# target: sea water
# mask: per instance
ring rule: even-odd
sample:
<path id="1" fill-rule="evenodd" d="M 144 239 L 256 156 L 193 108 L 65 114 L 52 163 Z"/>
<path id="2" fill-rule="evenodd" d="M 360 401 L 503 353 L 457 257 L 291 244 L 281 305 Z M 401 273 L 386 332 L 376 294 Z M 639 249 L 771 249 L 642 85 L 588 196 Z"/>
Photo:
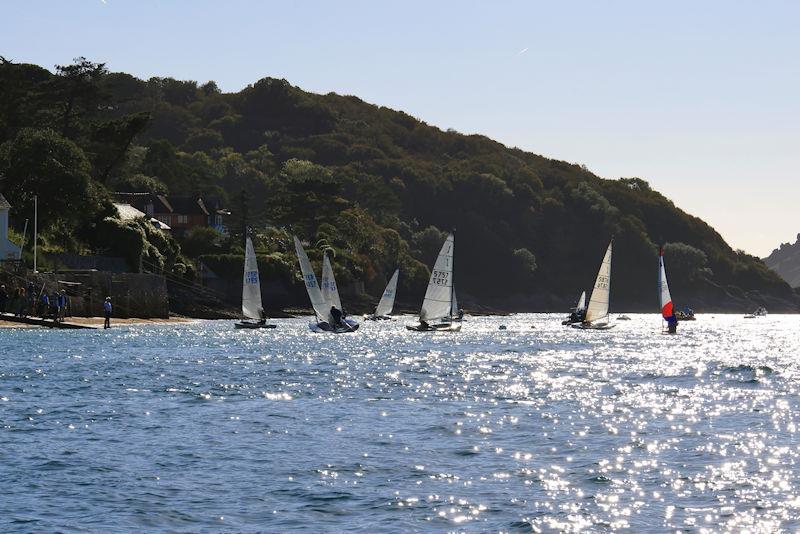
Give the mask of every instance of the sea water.
<path id="1" fill-rule="evenodd" d="M 561 316 L 468 317 L 460 334 L 409 333 L 403 326 L 414 318 L 363 324 L 356 334 L 310 334 L 305 319 L 277 320 L 277 330 L 235 330 L 229 320 L 155 326 L 118 326 L 108 331 L 2 330 L 0 338 L 0 532 L 367 532 L 694 531 L 794 531 L 800 528 L 799 316 L 748 319 L 732 315 L 700 315 L 695 323 L 680 323 L 678 336 L 663 335 L 658 315 L 636 315 L 607 332 L 588 332 L 560 326 Z"/>

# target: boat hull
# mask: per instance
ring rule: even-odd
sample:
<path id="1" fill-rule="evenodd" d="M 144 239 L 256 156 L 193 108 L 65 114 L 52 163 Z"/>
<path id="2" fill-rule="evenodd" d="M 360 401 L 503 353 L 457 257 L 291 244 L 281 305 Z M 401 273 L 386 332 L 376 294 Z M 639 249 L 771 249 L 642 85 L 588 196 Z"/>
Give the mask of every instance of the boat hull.
<path id="1" fill-rule="evenodd" d="M 453 322 L 451 323 L 445 323 L 430 325 L 426 327 L 420 324 L 406 326 L 407 330 L 418 332 L 459 332 L 461 329 L 461 322 Z"/>
<path id="2" fill-rule="evenodd" d="M 334 334 L 349 333 L 353 333 L 361 326 L 356 322 L 350 319 L 345 319 L 344 322 L 348 326 L 333 327 L 327 322 L 309 322 L 309 329 L 315 333 L 330 333 Z"/>
<path id="3" fill-rule="evenodd" d="M 594 323 L 576 323 L 571 325 L 574 328 L 584 330 L 609 330 L 615 327 L 615 325 L 608 323 L 592 324 Z"/>
<path id="4" fill-rule="evenodd" d="M 363 317 L 366 320 L 373 321 L 394 320 L 394 318 L 390 316 L 386 315 L 379 316 L 375 315 L 367 315 Z"/>
<path id="5" fill-rule="evenodd" d="M 244 321 L 240 321 L 233 324 L 236 329 L 272 329 L 276 328 L 276 324 L 259 323 Z"/>

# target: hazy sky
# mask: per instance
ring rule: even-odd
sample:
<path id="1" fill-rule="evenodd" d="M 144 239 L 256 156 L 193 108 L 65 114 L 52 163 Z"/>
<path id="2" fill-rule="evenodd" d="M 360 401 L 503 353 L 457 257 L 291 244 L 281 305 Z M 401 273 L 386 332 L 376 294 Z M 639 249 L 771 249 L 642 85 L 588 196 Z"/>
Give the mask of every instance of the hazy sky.
<path id="1" fill-rule="evenodd" d="M 733 246 L 761 256 L 800 233 L 798 172 L 800 161 L 800 1 L 694 2 L 589 1 L 579 2 L 287 1 L 190 1 L 104 0 L 40 1 L 4 1 L 0 7 L 0 55 L 14 61 L 35 63 L 50 68 L 80 55 L 143 78 L 160 75 L 203 82 L 214 79 L 224 91 L 236 91 L 264 76 L 281 77 L 309 91 L 354 94 L 369 102 L 403 110 L 431 124 L 468 133 L 481 133 L 507 144 L 554 158 L 583 164 L 603 178 L 638 176 L 647 180 L 685 210 L 710 222 Z"/>

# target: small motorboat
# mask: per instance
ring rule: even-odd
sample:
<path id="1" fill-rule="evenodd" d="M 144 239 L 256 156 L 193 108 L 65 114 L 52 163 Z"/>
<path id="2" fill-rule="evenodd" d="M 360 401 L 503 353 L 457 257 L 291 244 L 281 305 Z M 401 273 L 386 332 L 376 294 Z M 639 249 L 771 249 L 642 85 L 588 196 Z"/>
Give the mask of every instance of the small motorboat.
<path id="1" fill-rule="evenodd" d="M 757 309 L 751 314 L 745 315 L 744 318 L 748 318 L 748 319 L 752 318 L 765 317 L 768 315 L 766 308 L 762 306 Z"/>

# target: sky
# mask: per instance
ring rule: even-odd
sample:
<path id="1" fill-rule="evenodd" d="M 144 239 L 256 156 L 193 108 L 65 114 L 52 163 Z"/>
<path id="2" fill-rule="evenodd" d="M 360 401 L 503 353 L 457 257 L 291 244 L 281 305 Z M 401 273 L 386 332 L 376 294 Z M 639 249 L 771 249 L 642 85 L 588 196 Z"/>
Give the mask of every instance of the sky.
<path id="1" fill-rule="evenodd" d="M 6 0 L 0 7 L 0 55 L 15 62 L 28 62 L 51 68 L 80 56 L 145 79 L 156 76 L 216 82 L 225 91 L 237 91 L 265 76 L 283 78 L 307 91 L 356 95 L 369 102 L 399 109 L 440 128 L 486 135 L 505 144 L 556 159 L 582 164 L 603 178 L 641 177 L 688 212 L 706 220 L 734 247 L 762 257 L 783 242 L 794 242 L 800 228 L 798 215 L 800 142 L 800 2 L 788 1 L 557 1 L 300 1 Z"/>

